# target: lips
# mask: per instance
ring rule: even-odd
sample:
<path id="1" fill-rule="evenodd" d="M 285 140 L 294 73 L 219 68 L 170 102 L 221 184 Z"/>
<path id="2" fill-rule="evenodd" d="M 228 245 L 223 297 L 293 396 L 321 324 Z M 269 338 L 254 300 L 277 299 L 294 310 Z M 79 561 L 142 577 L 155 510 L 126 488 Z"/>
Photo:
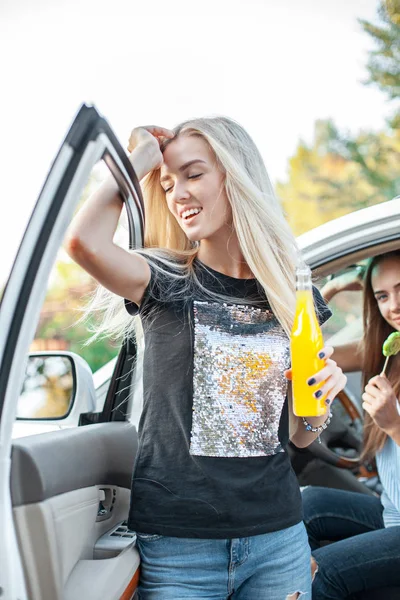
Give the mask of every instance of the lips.
<path id="1" fill-rule="evenodd" d="M 180 214 L 180 217 L 185 221 L 200 213 L 202 209 L 199 207 L 194 207 L 192 208 L 183 210 Z"/>

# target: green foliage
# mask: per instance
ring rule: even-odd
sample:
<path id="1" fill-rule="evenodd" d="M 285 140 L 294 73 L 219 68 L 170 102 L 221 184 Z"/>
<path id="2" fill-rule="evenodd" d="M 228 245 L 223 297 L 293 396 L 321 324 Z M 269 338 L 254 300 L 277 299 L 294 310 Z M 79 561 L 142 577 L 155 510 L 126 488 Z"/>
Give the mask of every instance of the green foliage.
<path id="1" fill-rule="evenodd" d="M 376 132 L 362 131 L 354 136 L 340 131 L 332 120 L 316 121 L 314 138 L 310 146 L 300 141 L 295 154 L 290 160 L 287 181 L 277 183 L 277 191 L 282 200 L 289 221 L 295 233 L 299 234 L 327 221 L 358 209 L 383 202 L 400 194 L 399 158 L 400 154 L 400 116 L 396 112 L 389 121 L 386 131 Z M 400 89 L 400 27 L 399 0 L 388 0 L 379 7 L 380 24 L 375 25 L 362 20 L 363 29 L 375 40 L 376 48 L 370 51 L 368 63 L 369 79 L 367 83 L 374 83 L 392 99 L 398 100 Z"/>
<path id="2" fill-rule="evenodd" d="M 56 347 L 57 345 L 57 340 L 60 340 L 60 349 L 65 348 L 61 341 L 65 343 L 68 350 L 76 353 L 87 361 L 93 372 L 97 370 L 118 354 L 119 347 L 114 344 L 107 339 L 102 339 L 85 346 L 85 343 L 90 336 L 88 332 L 88 325 L 78 321 L 81 316 L 80 312 L 75 306 L 75 310 L 67 309 L 56 313 L 46 320 L 41 319 L 41 323 L 37 331 L 36 338 L 42 340 L 53 340 Z"/>
<path id="3" fill-rule="evenodd" d="M 370 54 L 367 66 L 369 74 L 369 78 L 366 83 L 376 85 L 391 99 L 399 99 L 400 95 L 400 0 L 388 0 L 381 2 L 378 12 L 380 20 L 380 24 L 374 24 L 364 20 L 359 20 L 364 30 L 373 40 L 376 47 Z"/>
<path id="4" fill-rule="evenodd" d="M 389 200 L 400 193 L 400 179 L 398 166 L 400 151 L 400 131 L 374 133 L 362 132 L 355 138 L 347 137 L 339 132 L 331 121 L 317 121 L 315 128 L 314 139 L 310 147 L 300 141 L 294 156 L 289 161 L 288 178 L 286 182 L 277 182 L 277 192 L 281 199 L 289 221 L 296 234 L 302 233 L 329 220 L 362 208 Z"/>

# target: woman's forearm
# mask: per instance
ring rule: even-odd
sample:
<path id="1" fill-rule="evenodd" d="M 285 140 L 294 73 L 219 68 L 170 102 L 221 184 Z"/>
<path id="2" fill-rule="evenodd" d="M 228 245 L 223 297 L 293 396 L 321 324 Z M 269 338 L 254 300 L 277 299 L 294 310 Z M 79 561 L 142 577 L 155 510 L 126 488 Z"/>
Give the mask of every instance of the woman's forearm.
<path id="1" fill-rule="evenodd" d="M 331 280 L 326 283 L 320 291 L 321 294 L 326 303 L 329 303 L 334 296 L 338 293 L 338 289 L 337 288 L 334 280 Z"/>
<path id="2" fill-rule="evenodd" d="M 91 196 L 85 203 L 73 220 L 67 232 L 66 244 L 67 248 L 81 246 L 94 254 L 107 243 L 111 244 L 115 233 L 123 205 L 118 190 L 118 185 L 111 175 L 109 176 Z"/>
<path id="3" fill-rule="evenodd" d="M 120 216 L 123 204 L 119 192 L 118 185 L 111 174 L 90 197 L 85 203 L 73 220 L 67 232 L 66 245 L 69 249 L 85 248 L 85 251 L 95 254 L 100 250 L 104 250 L 104 245 L 112 244 Z M 139 180 L 143 178 L 148 172 L 149 158 L 147 148 L 138 148 L 133 151 L 129 158 Z"/>
<path id="4" fill-rule="evenodd" d="M 395 443 L 399 446 L 400 446 L 400 415 L 398 419 L 390 428 L 386 428 L 384 431 L 388 434 L 387 435 L 392 438 Z"/>
<path id="5" fill-rule="evenodd" d="M 151 274 L 148 263 L 140 254 L 126 250 L 114 243 L 114 238 L 123 204 L 116 181 L 110 176 L 84 204 L 72 221 L 65 240 L 65 248 L 69 255 L 99 283 L 113 293 L 140 305 L 145 290 L 150 280 Z M 134 129 L 129 139 L 129 147 L 132 151 L 129 158 L 139 180 L 152 171 L 161 167 L 163 159 L 158 138 L 165 137 L 173 137 L 173 133 L 163 128 L 152 127 Z"/>
<path id="6" fill-rule="evenodd" d="M 319 436 L 318 432 L 314 432 L 306 430 L 305 426 L 301 417 L 294 417 L 295 428 L 294 426 L 293 431 L 290 437 L 290 441 L 298 448 L 304 448 L 310 445 Z M 329 413 L 329 409 L 327 409 L 326 413 L 319 417 L 311 417 L 307 418 L 307 422 L 313 427 L 319 427 L 325 422 L 328 417 Z"/>

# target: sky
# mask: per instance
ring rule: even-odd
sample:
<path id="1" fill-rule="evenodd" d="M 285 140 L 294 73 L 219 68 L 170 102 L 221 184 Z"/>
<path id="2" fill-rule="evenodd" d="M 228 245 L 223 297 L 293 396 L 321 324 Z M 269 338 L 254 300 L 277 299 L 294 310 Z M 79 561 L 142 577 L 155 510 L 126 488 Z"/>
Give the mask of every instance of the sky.
<path id="1" fill-rule="evenodd" d="M 1 207 L 0 224 L 0 284 L 8 271 L 28 219 L 52 161 L 81 102 L 93 103 L 107 119 L 121 142 L 125 147 L 132 127 L 153 124 L 171 127 L 189 117 L 224 114 L 237 120 L 248 130 L 260 149 L 273 182 L 285 179 L 289 160 L 301 139 L 311 143 L 316 119 L 332 118 L 342 130 L 381 129 L 391 108 L 379 91 L 361 83 L 367 77 L 365 63 L 372 43 L 356 19 L 376 20 L 377 0 L 205 0 L 197 3 L 183 0 L 0 0 L 0 51 L 1 61 L 0 130 Z"/>

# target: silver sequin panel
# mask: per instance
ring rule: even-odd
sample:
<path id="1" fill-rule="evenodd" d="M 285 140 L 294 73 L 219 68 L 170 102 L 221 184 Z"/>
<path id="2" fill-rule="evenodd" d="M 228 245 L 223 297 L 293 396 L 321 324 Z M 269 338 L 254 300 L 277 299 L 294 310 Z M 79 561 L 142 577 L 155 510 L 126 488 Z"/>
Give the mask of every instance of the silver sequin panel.
<path id="1" fill-rule="evenodd" d="M 287 381 L 283 373 L 289 366 L 289 340 L 271 311 L 242 305 L 232 305 L 209 302 L 194 302 L 194 383 L 193 414 L 190 451 L 192 455 L 223 457 L 244 457 L 267 456 L 283 451 L 278 439 L 279 422 L 287 391 Z"/>

